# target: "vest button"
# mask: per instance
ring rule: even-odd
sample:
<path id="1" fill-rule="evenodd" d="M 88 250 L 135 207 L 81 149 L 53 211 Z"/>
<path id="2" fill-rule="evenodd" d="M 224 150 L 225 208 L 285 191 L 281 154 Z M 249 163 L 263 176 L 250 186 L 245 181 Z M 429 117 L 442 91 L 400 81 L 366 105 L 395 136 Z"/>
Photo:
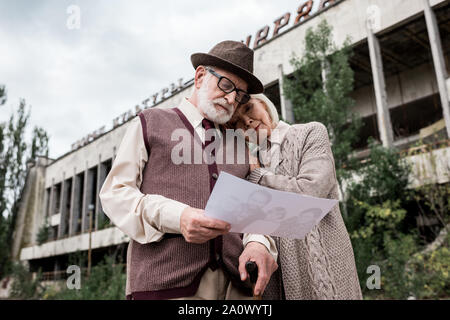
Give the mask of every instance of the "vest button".
<path id="1" fill-rule="evenodd" d="M 212 176 L 213 179 L 217 180 L 218 176 L 217 173 L 213 173 Z"/>

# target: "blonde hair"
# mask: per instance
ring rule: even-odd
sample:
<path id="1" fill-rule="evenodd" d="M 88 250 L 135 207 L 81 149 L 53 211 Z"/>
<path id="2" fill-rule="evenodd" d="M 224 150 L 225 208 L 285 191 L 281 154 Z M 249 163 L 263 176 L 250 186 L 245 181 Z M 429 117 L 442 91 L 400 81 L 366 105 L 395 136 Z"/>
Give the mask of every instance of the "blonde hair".
<path id="1" fill-rule="evenodd" d="M 274 126 L 278 125 L 279 121 L 278 111 L 277 110 L 274 104 L 268 97 L 263 94 L 252 94 L 251 97 L 252 99 L 256 99 L 262 102 L 265 107 Z"/>

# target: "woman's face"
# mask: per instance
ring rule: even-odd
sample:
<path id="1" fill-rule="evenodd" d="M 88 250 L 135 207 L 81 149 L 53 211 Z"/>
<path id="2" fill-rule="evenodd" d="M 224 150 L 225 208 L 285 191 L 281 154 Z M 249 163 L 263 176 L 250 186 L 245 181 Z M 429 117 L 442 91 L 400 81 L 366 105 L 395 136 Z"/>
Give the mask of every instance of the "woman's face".
<path id="1" fill-rule="evenodd" d="M 254 137 L 250 131 L 256 132 L 256 137 L 258 144 L 261 139 L 265 139 L 269 137 L 272 133 L 273 125 L 270 117 L 265 107 L 264 103 L 257 99 L 252 98 L 247 104 L 238 107 L 232 118 L 229 122 L 227 126 L 234 129 L 242 129 L 246 134 L 245 136 L 246 140 L 253 140 L 252 136 Z"/>

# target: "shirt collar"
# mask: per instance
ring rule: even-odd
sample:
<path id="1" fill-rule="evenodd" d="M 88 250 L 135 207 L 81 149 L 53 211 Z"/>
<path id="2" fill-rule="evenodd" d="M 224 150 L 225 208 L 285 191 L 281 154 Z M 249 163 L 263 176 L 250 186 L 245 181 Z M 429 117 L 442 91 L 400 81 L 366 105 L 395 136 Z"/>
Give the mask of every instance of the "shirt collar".
<path id="1" fill-rule="evenodd" d="M 184 98 L 178 108 L 185 116 L 193 128 L 197 128 L 201 124 L 204 117 L 201 114 L 197 107 L 192 104 L 187 98 Z"/>

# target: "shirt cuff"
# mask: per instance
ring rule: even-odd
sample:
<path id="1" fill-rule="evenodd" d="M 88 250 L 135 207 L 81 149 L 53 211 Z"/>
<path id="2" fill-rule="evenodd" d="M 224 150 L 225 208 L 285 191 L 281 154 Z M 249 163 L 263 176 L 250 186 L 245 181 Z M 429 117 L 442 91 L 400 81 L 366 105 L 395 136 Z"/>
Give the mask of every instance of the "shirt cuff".
<path id="1" fill-rule="evenodd" d="M 173 200 L 169 200 L 162 206 L 160 214 L 161 230 L 164 233 L 172 233 L 181 234 L 180 221 L 181 215 L 185 208 L 189 207 L 189 206 L 180 202 Z"/>
<path id="2" fill-rule="evenodd" d="M 262 177 L 267 174 L 271 174 L 271 171 L 268 170 L 264 168 L 256 168 L 248 175 L 247 179 L 248 181 L 253 183 L 258 184 Z"/>
<path id="3" fill-rule="evenodd" d="M 255 234 L 250 234 L 246 233 L 243 237 L 243 242 L 244 248 L 248 243 L 253 242 L 258 242 L 264 245 L 269 252 L 271 254 L 275 261 L 277 261 L 278 256 L 278 252 L 275 241 L 272 237 L 263 235 Z"/>

